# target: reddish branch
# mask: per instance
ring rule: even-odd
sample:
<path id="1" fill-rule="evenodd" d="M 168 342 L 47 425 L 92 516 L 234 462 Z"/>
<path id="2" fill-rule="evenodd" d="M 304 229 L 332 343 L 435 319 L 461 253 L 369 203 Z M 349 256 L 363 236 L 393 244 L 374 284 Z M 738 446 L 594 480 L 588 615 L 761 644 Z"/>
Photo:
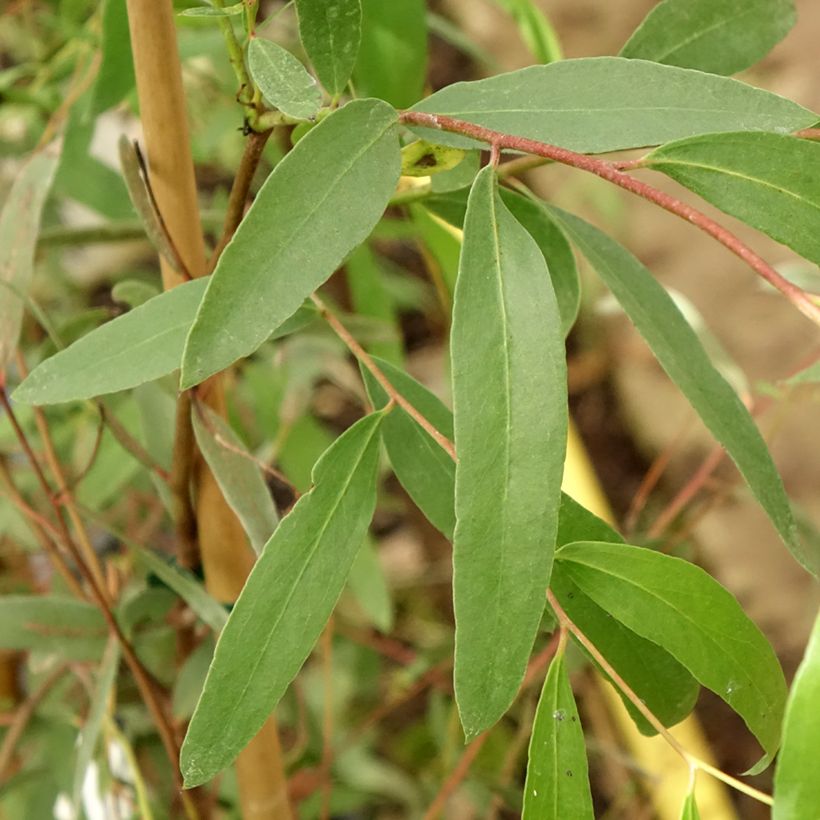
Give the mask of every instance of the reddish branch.
<path id="1" fill-rule="evenodd" d="M 448 116 L 408 111 L 400 115 L 403 123 L 460 134 L 489 144 L 495 152 L 509 150 L 535 155 L 589 172 L 639 196 L 686 220 L 714 238 L 742 260 L 765 280 L 782 292 L 795 307 L 816 324 L 820 326 L 820 307 L 806 292 L 783 277 L 774 268 L 730 231 L 697 209 L 619 170 L 624 164 L 619 165 L 536 140 L 513 136 Z"/>

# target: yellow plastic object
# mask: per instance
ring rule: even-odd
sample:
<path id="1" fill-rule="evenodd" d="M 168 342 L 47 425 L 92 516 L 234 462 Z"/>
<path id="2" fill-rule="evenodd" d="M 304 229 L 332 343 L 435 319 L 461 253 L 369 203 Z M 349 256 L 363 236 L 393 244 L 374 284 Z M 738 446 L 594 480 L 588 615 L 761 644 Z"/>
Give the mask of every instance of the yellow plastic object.
<path id="1" fill-rule="evenodd" d="M 644 785 L 651 798 L 659 820 L 679 820 L 683 803 L 689 788 L 689 768 L 660 736 L 646 737 L 639 732 L 616 692 L 604 679 L 598 677 L 598 688 L 627 748 L 642 771 L 648 773 Z M 563 484 L 564 491 L 588 509 L 612 524 L 613 516 L 576 429 L 570 424 Z M 702 820 L 738 820 L 722 783 L 701 772 L 696 781 L 696 799 Z M 690 716 L 673 729 L 672 733 L 685 749 L 707 763 L 716 765 L 699 723 L 694 715 Z"/>

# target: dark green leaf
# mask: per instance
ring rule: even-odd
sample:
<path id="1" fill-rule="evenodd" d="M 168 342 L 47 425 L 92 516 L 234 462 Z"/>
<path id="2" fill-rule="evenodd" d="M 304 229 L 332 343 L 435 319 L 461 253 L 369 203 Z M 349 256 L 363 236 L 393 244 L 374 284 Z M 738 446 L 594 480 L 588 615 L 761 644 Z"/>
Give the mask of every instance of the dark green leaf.
<path id="1" fill-rule="evenodd" d="M 321 107 L 322 96 L 314 78 L 310 75 L 299 60 L 288 51 L 271 41 L 255 37 L 250 42 L 248 48 L 248 65 L 251 76 L 267 102 L 288 116 L 300 119 L 312 119 Z"/>
<path id="2" fill-rule="evenodd" d="M 102 59 L 91 96 L 91 114 L 96 115 L 119 103 L 134 88 L 135 80 L 126 4 L 120 0 L 105 0 L 102 18 Z"/>
<path id="3" fill-rule="evenodd" d="M 494 170 L 489 166 L 480 172 L 472 188 L 465 219 L 464 240 L 454 302 L 451 344 L 455 442 L 458 455 L 455 484 L 454 605 L 456 622 L 455 693 L 465 733 L 469 739 L 495 722 L 513 701 L 522 679 L 544 607 L 554 551 L 567 432 L 566 361 L 557 303 L 541 250 L 498 197 Z"/>
<path id="4" fill-rule="evenodd" d="M 820 216 L 820 143 L 781 134 L 741 133 L 703 135 L 663 146 L 650 154 L 647 163 L 648 167 L 661 171 L 719 208 L 785 244 L 809 260 L 820 264 L 820 238 L 817 227 Z"/>
<path id="5" fill-rule="evenodd" d="M 21 384 L 14 393 L 15 401 L 32 404 L 49 404 L 89 398 L 130 388 L 161 377 L 179 368 L 186 335 L 208 283 L 206 279 L 198 279 L 181 285 L 152 298 L 139 307 L 107 323 L 42 363 Z"/>
<path id="6" fill-rule="evenodd" d="M 623 543 L 623 538 L 615 529 L 567 495 L 563 493 L 559 514 L 559 524 L 556 544 L 560 546 L 576 541 L 603 541 L 615 543 Z"/>
<path id="7" fill-rule="evenodd" d="M 376 100 L 360 100 L 347 104 L 311 130 L 273 170 L 219 261 L 186 342 L 181 379 L 182 387 L 190 387 L 258 348 L 271 331 L 292 315 L 310 293 L 328 278 L 352 249 L 365 239 L 382 214 L 398 180 L 400 160 L 396 112 L 389 106 Z"/>
<path id="8" fill-rule="evenodd" d="M 280 521 L 270 493 L 261 471 L 229 424 L 203 403 L 199 403 L 192 408 L 191 417 L 197 444 L 219 485 L 224 497 L 241 522 L 255 551 L 259 554 Z"/>
<path id="9" fill-rule="evenodd" d="M 810 820 L 815 817 L 820 803 L 820 779 L 817 775 L 817 762 L 820 757 L 820 648 L 820 615 L 816 621 L 802 662 L 793 681 L 785 716 L 782 748 L 779 754 L 775 776 L 773 820 Z"/>
<path id="10" fill-rule="evenodd" d="M 586 750 L 583 732 L 564 661 L 563 650 L 551 662 L 538 705 L 529 746 L 529 759 L 524 794 L 523 820 L 592 820 L 594 816 L 589 782 Z"/>
<path id="11" fill-rule="evenodd" d="M 680 559 L 642 548 L 599 542 L 578 542 L 564 547 L 557 553 L 563 572 L 595 603 L 635 633 L 661 646 L 686 667 L 695 679 L 718 695 L 741 716 L 767 752 L 771 754 L 777 749 L 786 697 L 785 679 L 774 652 L 758 628 L 750 621 L 734 598 L 703 570 Z"/>
<path id="12" fill-rule="evenodd" d="M 782 483 L 763 440 L 748 411 L 733 390 L 711 363 L 695 333 L 687 323 L 669 295 L 637 258 L 605 234 L 577 217 L 551 207 L 549 211 L 587 258 L 618 300 L 665 370 L 680 389 L 717 440 L 725 447 L 786 544 L 793 550 L 795 542 L 794 523 Z"/>
<path id="13" fill-rule="evenodd" d="M 332 96 L 337 97 L 343 92 L 354 68 L 359 51 L 362 13 L 360 0 L 297 0 L 296 5 L 301 41 L 320 81 Z"/>
<path id="14" fill-rule="evenodd" d="M 702 72 L 649 62 L 615 57 L 598 57 L 559 61 L 546 66 L 535 66 L 481 80 L 450 85 L 414 106 L 414 110 L 451 116 L 510 134 L 536 139 L 585 153 L 596 153 L 658 144 L 706 132 L 731 131 L 774 131 L 780 133 L 814 125 L 819 116 L 784 98 L 728 78 L 706 75 Z M 413 128 L 428 140 L 461 146 L 474 146 L 474 141 L 439 131 Z"/>
<path id="15" fill-rule="evenodd" d="M 54 143 L 31 156 L 22 167 L 15 180 L 0 213 L 0 371 L 4 368 L 13 355 L 18 343 L 22 323 L 23 311 L 33 272 L 37 236 L 39 229 L 42 210 L 55 175 L 60 155 L 60 143 Z"/>
<path id="16" fill-rule="evenodd" d="M 794 24 L 796 18 L 793 0 L 663 0 L 653 8 L 619 53 L 624 57 L 644 59 L 716 74 L 733 74 L 751 66 L 766 55 L 786 34 Z"/>
<path id="17" fill-rule="evenodd" d="M 98 660 L 102 657 L 108 635 L 108 629 L 101 613 L 94 605 L 66 597 L 9 595 L 0 597 L 0 649 L 33 650 L 54 654 L 64 659 L 80 661 Z"/>
<path id="18" fill-rule="evenodd" d="M 337 440 L 314 467 L 312 492 L 302 496 L 274 533 L 254 567 L 218 641 L 214 659 L 181 752 L 181 769 L 188 787 L 206 782 L 231 762 L 263 724 L 314 646 L 341 592 L 354 559 L 364 539 L 375 506 L 379 432 L 382 414 L 376 413 L 361 420 Z"/>
<path id="19" fill-rule="evenodd" d="M 385 2 L 381 0 L 362 0 L 363 17 L 360 47 L 354 77 L 357 90 L 364 94 L 383 99 L 398 108 L 406 108 L 418 100 L 423 92 L 427 62 L 426 0 L 402 0 L 398 2 Z"/>

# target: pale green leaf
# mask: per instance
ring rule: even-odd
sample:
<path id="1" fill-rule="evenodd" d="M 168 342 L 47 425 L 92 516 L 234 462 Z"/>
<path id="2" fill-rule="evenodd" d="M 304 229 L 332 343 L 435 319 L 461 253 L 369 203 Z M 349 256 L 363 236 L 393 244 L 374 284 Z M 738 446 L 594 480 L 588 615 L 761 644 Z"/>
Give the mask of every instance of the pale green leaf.
<path id="1" fill-rule="evenodd" d="M 544 607 L 544 593 L 549 581 L 556 535 L 567 430 L 566 361 L 557 302 L 540 248 L 505 206 L 497 192 L 494 170 L 489 166 L 478 174 L 470 195 L 464 227 L 464 241 L 455 294 L 451 342 L 455 441 L 458 458 L 455 481 L 454 606 L 456 623 L 455 692 L 465 733 L 469 739 L 494 723 L 510 705 L 521 682 Z"/>
<path id="2" fill-rule="evenodd" d="M 119 302 L 126 305 L 131 309 L 138 307 L 160 293 L 159 288 L 155 285 L 141 280 L 133 279 L 127 279 L 116 283 L 111 290 L 111 297 L 115 302 Z"/>
<path id="3" fill-rule="evenodd" d="M 683 807 L 682 806 L 681 820 L 700 820 L 700 814 L 696 803 L 695 794 L 690 792 L 686 798 Z"/>
<path id="4" fill-rule="evenodd" d="M 577 542 L 561 548 L 557 555 L 563 572 L 596 604 L 637 634 L 661 646 L 686 667 L 695 679 L 714 692 L 742 717 L 767 753 L 772 754 L 779 744 L 782 718 L 786 699 L 786 684 L 778 661 L 769 643 L 731 595 L 703 570 L 683 560 L 644 548 L 599 542 Z"/>
<path id="5" fill-rule="evenodd" d="M 646 161 L 647 166 L 666 174 L 722 210 L 788 246 L 809 260 L 820 264 L 820 232 L 816 229 L 820 218 L 820 143 L 781 134 L 749 133 L 704 135 L 665 145 L 651 153 Z"/>
<path id="6" fill-rule="evenodd" d="M 388 635 L 392 629 L 394 621 L 394 609 L 386 576 L 379 560 L 377 548 L 372 539 L 367 536 L 351 567 L 348 583 L 349 589 L 366 615 L 377 629 Z"/>
<path id="7" fill-rule="evenodd" d="M 134 88 L 135 78 L 126 5 L 122 0 L 105 0 L 102 16 L 102 58 L 91 96 L 90 111 L 92 115 L 98 114 L 117 104 Z"/>
<path id="8" fill-rule="evenodd" d="M 820 362 L 816 362 L 788 379 L 786 383 L 790 385 L 805 384 L 816 384 L 820 383 Z"/>
<path id="9" fill-rule="evenodd" d="M 244 2 L 239 2 L 224 7 L 208 6 L 196 6 L 185 9 L 179 12 L 179 16 L 188 17 L 228 17 L 242 15 L 246 7 Z"/>
<path id="10" fill-rule="evenodd" d="M 539 700 L 530 741 L 522 820 L 593 820 L 594 816 L 589 782 L 587 756 L 583 731 L 565 665 L 563 650 L 552 660 Z"/>
<path id="11" fill-rule="evenodd" d="M 23 650 L 35 650 L 55 655 L 68 660 L 85 661 L 98 660 L 102 657 L 109 631 L 101 613 L 94 605 L 68 597 L 46 596 L 7 595 L 0 597 L 0 649 Z"/>
<path id="12" fill-rule="evenodd" d="M 775 771 L 773 820 L 814 820 L 820 801 L 820 779 L 817 775 L 817 762 L 820 757 L 820 643 L 820 616 L 818 616 L 806 649 L 805 655 L 794 679 L 786 710 L 782 746 Z"/>
<path id="13" fill-rule="evenodd" d="M 661 0 L 651 11 L 621 50 L 620 55 L 629 58 L 639 58 L 719 74 L 729 75 L 745 69 L 762 59 L 790 30 L 796 19 L 793 0 Z"/>
<path id="14" fill-rule="evenodd" d="M 551 63 L 562 59 L 562 51 L 556 32 L 549 19 L 533 0 L 496 0 L 511 15 L 518 25 L 522 38 L 538 62 L 545 64 Z"/>
<path id="15" fill-rule="evenodd" d="M 441 90 L 414 106 L 414 110 L 447 115 L 511 134 L 543 141 L 584 153 L 594 153 L 654 145 L 707 132 L 730 131 L 771 131 L 782 133 L 811 126 L 818 120 L 818 115 L 782 97 L 729 78 L 707 75 L 702 72 L 644 61 L 612 57 L 595 57 L 560 61 L 546 66 L 535 66 L 477 81 L 456 83 Z M 426 139 L 452 145 L 474 146 L 474 141 L 440 131 L 414 128 Z"/>
<path id="16" fill-rule="evenodd" d="M 297 0 L 296 5 L 301 41 L 319 79 L 331 95 L 338 96 L 343 92 L 354 68 L 359 50 L 362 13 L 360 0 Z"/>
<path id="17" fill-rule="evenodd" d="M 248 48 L 248 67 L 252 78 L 268 103 L 288 116 L 300 119 L 312 119 L 321 107 L 322 99 L 321 92 L 315 80 L 294 55 L 274 42 L 255 37 L 250 40 Z"/>
<path id="18" fill-rule="evenodd" d="M 55 175 L 60 156 L 61 143 L 55 142 L 31 156 L 21 168 L 5 200 L 0 216 L 0 371 L 4 368 L 13 355 L 19 340 L 25 301 L 32 278 L 37 237 L 43 208 Z"/>
<path id="19" fill-rule="evenodd" d="M 669 295 L 634 255 L 596 228 L 571 214 L 549 207 L 549 211 L 588 260 L 613 293 L 666 372 L 680 389 L 717 440 L 725 447 L 761 505 L 790 549 L 795 547 L 794 523 L 783 485 L 764 442 L 749 412 L 729 385 L 711 363 L 695 333 L 687 323 Z"/>
<path id="20" fill-rule="evenodd" d="M 188 337 L 183 360 L 181 386 L 188 388 L 257 349 L 273 330 L 296 311 L 303 301 L 334 272 L 348 253 L 365 239 L 381 216 L 398 181 L 400 160 L 396 111 L 381 101 L 357 100 L 330 115 L 308 133 L 276 167 L 262 187 L 233 238 L 221 256 Z"/>
<path id="21" fill-rule="evenodd" d="M 227 422 L 203 403 L 198 403 L 191 411 L 192 423 L 198 447 L 209 466 L 226 500 L 241 522 L 255 551 L 259 554 L 279 522 L 278 514 L 260 468 Z"/>
<path id="22" fill-rule="evenodd" d="M 401 173 L 406 176 L 421 177 L 434 175 L 454 169 L 465 157 L 466 153 L 460 149 L 437 145 L 421 140 L 415 140 L 402 148 L 402 158 Z"/>
<path id="23" fill-rule="evenodd" d="M 426 0 L 402 0 L 398 2 L 385 2 L 381 0 L 362 0 L 363 17 L 360 48 L 354 74 L 355 87 L 360 93 L 383 99 L 397 108 L 409 107 L 421 97 L 424 87 L 427 63 Z"/>
<path id="24" fill-rule="evenodd" d="M 319 460 L 313 470 L 314 489 L 302 496 L 287 517 L 283 519 L 255 565 L 220 636 L 208 678 L 193 717 L 181 753 L 181 767 L 187 787 L 203 784 L 230 763 L 260 728 L 313 648 L 345 584 L 351 565 L 363 541 L 375 507 L 379 432 L 382 413 L 367 416 L 342 435 Z"/>
<path id="25" fill-rule="evenodd" d="M 50 404 L 89 398 L 130 388 L 161 377 L 179 368 L 186 336 L 208 282 L 205 278 L 185 283 L 149 300 L 142 305 L 104 325 L 40 364 L 21 384 L 14 393 L 14 400 L 28 404 Z"/>
<path id="26" fill-rule="evenodd" d="M 177 720 L 189 721 L 193 713 L 202 690 L 213 655 L 215 646 L 214 640 L 209 636 L 190 654 L 181 667 L 174 682 L 172 698 L 172 713 Z"/>

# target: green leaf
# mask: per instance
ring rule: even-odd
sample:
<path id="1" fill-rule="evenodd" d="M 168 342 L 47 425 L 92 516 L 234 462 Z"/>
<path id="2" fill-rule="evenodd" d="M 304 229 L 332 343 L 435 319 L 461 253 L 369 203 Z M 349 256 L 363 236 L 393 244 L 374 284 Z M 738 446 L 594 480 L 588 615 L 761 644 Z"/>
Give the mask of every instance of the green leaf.
<path id="1" fill-rule="evenodd" d="M 683 807 L 682 807 L 681 820 L 700 820 L 700 814 L 698 810 L 694 793 L 690 792 L 686 798 Z"/>
<path id="2" fill-rule="evenodd" d="M 786 383 L 790 385 L 805 384 L 816 384 L 820 383 L 820 362 L 816 362 L 788 379 Z"/>
<path id="3" fill-rule="evenodd" d="M 20 385 L 14 393 L 14 400 L 27 404 L 50 404 L 89 398 L 131 388 L 159 378 L 179 368 L 186 336 L 208 283 L 206 279 L 198 279 L 183 284 L 150 299 L 142 305 L 104 325 L 40 364 Z"/>
<path id="4" fill-rule="evenodd" d="M 127 279 L 116 283 L 111 290 L 111 297 L 115 302 L 119 302 L 126 305 L 132 309 L 138 307 L 159 294 L 160 292 L 157 286 L 151 283 L 136 279 Z"/>
<path id="5" fill-rule="evenodd" d="M 188 17 L 227 17 L 240 15 L 244 12 L 246 7 L 244 2 L 236 3 L 225 7 L 205 6 L 197 6 L 185 9 L 179 12 L 179 16 Z"/>
<path id="6" fill-rule="evenodd" d="M 112 636 L 109 640 L 97 673 L 97 680 L 85 721 L 78 737 L 72 793 L 72 799 L 75 809 L 79 813 L 82 787 L 88 767 L 93 757 L 101 732 L 102 724 L 105 717 L 112 689 L 115 683 L 120 661 L 120 646 L 118 640 Z"/>
<path id="7" fill-rule="evenodd" d="M 781 134 L 741 133 L 703 135 L 663 146 L 650 154 L 646 161 L 647 166 L 666 174 L 722 210 L 787 245 L 809 260 L 820 264 L 820 237 L 817 226 L 820 215 L 820 143 Z"/>
<path id="8" fill-rule="evenodd" d="M 572 214 L 549 207 L 549 211 L 583 253 L 613 293 L 666 372 L 684 394 L 707 427 L 728 452 L 761 505 L 790 549 L 795 550 L 794 523 L 783 485 L 764 442 L 749 412 L 729 385 L 711 363 L 695 333 L 687 323 L 669 295 L 635 256 L 602 232 Z"/>
<path id="9" fill-rule="evenodd" d="M 296 0 L 300 39 L 320 81 L 332 96 L 337 97 L 343 92 L 352 73 L 358 55 L 361 36 L 362 13 L 360 0 Z"/>
<path id="10" fill-rule="evenodd" d="M 539 700 L 530 741 L 522 820 L 585 820 L 594 818 L 584 736 L 561 649 L 552 661 Z"/>
<path id="11" fill-rule="evenodd" d="M 462 162 L 466 154 L 462 150 L 434 144 L 421 140 L 415 140 L 402 148 L 402 162 L 401 171 L 402 175 L 420 177 L 435 175 L 453 169 Z"/>
<path id="12" fill-rule="evenodd" d="M 224 497 L 241 522 L 255 551 L 259 554 L 280 521 L 272 498 L 261 471 L 229 424 L 203 403 L 198 403 L 190 412 L 197 444 L 219 485 Z"/>
<path id="13" fill-rule="evenodd" d="M 13 356 L 19 340 L 25 301 L 32 278 L 37 237 L 43 208 L 55 175 L 60 155 L 61 143 L 54 143 L 32 155 L 21 168 L 5 200 L 0 216 L 0 372 Z"/>
<path id="14" fill-rule="evenodd" d="M 94 605 L 67 597 L 45 596 L 8 595 L 0 597 L 0 649 L 25 650 L 35 650 L 56 655 L 64 659 L 80 661 L 98 660 L 102 657 L 108 635 L 108 629 L 101 613 Z"/>
<path id="15" fill-rule="evenodd" d="M 455 465 L 451 457 L 400 407 L 396 406 L 385 418 L 382 427 L 382 437 L 392 466 L 397 478 L 414 502 L 430 521 L 451 542 L 455 526 L 454 495 Z M 432 393 L 403 371 L 387 362 L 374 357 L 375 362 L 394 388 L 447 438 L 453 439 L 453 419 L 451 411 Z M 362 373 L 369 396 L 375 407 L 384 407 L 388 401 L 388 396 L 369 371 L 362 367 Z"/>
<path id="16" fill-rule="evenodd" d="M 658 644 L 642 637 L 616 620 L 579 589 L 564 571 L 563 563 L 557 560 L 553 575 L 551 588 L 568 615 L 603 653 L 609 662 L 664 726 L 672 726 L 684 719 L 693 709 L 700 690 L 699 684 L 677 660 Z M 653 735 L 657 733 L 629 700 L 615 687 L 642 734 Z M 591 539 L 592 535 L 584 535 L 583 539 Z"/>
<path id="17" fill-rule="evenodd" d="M 686 667 L 695 679 L 714 692 L 742 717 L 765 750 L 771 754 L 777 749 L 786 697 L 786 685 L 781 668 L 769 643 L 731 595 L 703 570 L 682 560 L 643 548 L 599 542 L 578 542 L 562 547 L 557 556 L 563 572 L 595 603 L 635 633 L 661 646 Z"/>
<path id="18" fill-rule="evenodd" d="M 398 2 L 385 2 L 381 0 L 362 0 L 363 17 L 360 48 L 354 74 L 356 88 L 360 93 L 383 99 L 398 108 L 406 108 L 418 100 L 423 93 L 427 64 L 426 0 L 402 0 Z"/>
<path id="19" fill-rule="evenodd" d="M 820 780 L 817 776 L 817 761 L 820 756 L 820 671 L 820 616 L 818 616 L 808 643 L 804 658 L 794 678 L 785 716 L 782 747 L 778 757 L 774 786 L 774 803 L 772 820 L 810 820 L 815 817 L 820 801 Z"/>
<path id="20" fill-rule="evenodd" d="M 562 494 L 562 499 L 559 511 L 559 524 L 556 542 L 559 547 L 575 541 L 602 541 L 614 543 L 624 543 L 623 538 L 614 528 L 566 494 Z"/>
<path id="21" fill-rule="evenodd" d="M 394 608 L 384 571 L 380 563 L 376 546 L 370 537 L 366 537 L 362 546 L 351 567 L 348 583 L 349 589 L 375 627 L 388 635 L 393 628 L 394 618 Z"/>
<path id="22" fill-rule="evenodd" d="M 333 273 L 350 251 L 363 241 L 381 216 L 398 180 L 400 160 L 396 111 L 377 100 L 355 100 L 329 116 L 307 134 L 277 166 L 262 187 L 233 238 L 221 256 L 188 337 L 183 359 L 181 387 L 188 388 L 257 349 L 273 329 L 294 313 L 304 300 Z"/>
<path id="23" fill-rule="evenodd" d="M 811 126 L 819 119 L 816 114 L 784 98 L 728 78 L 706 75 L 702 72 L 649 62 L 615 57 L 599 57 L 559 61 L 546 66 L 534 66 L 482 80 L 452 84 L 415 105 L 413 110 L 447 115 L 518 136 L 533 138 L 587 154 L 654 145 L 706 132 L 733 131 L 773 131 L 781 133 Z M 475 146 L 475 142 L 456 135 L 416 127 L 412 129 L 428 140 L 461 147 Z"/>
<path id="24" fill-rule="evenodd" d="M 300 119 L 311 119 L 317 114 L 322 102 L 322 94 L 315 80 L 293 54 L 271 41 L 255 37 L 250 40 L 248 48 L 248 65 L 251 76 L 267 102 L 288 116 Z"/>
<path id="25" fill-rule="evenodd" d="M 451 342 L 455 442 L 458 455 L 455 484 L 454 605 L 456 624 L 455 691 L 465 735 L 470 739 L 496 721 L 512 702 L 520 685 L 542 615 L 554 551 L 567 432 L 566 361 L 557 303 L 540 249 L 499 198 L 492 166 L 478 174 L 471 192 L 465 220 L 463 247 L 455 295 Z"/>
<path id="26" fill-rule="evenodd" d="M 543 11 L 531 0 L 496 0 L 511 15 L 518 25 L 522 38 L 539 63 L 546 64 L 562 59 L 562 51 L 555 29 Z"/>
<path id="27" fill-rule="evenodd" d="M 102 58 L 91 96 L 90 113 L 96 115 L 103 112 L 120 102 L 134 88 L 135 78 L 126 5 L 122 0 L 105 0 L 102 16 Z"/>
<path id="28" fill-rule="evenodd" d="M 719 74 L 730 75 L 747 68 L 760 60 L 782 39 L 796 22 L 793 0 L 663 0 L 653 8 L 619 53 L 622 57 L 637 58 Z"/>
<path id="29" fill-rule="evenodd" d="M 313 470 L 314 489 L 301 497 L 288 516 L 283 519 L 253 569 L 219 639 L 211 668 L 182 748 L 181 767 L 187 787 L 203 784 L 230 763 L 260 728 L 307 657 L 325 625 L 345 583 L 351 565 L 363 541 L 375 507 L 379 433 L 381 412 L 365 417 L 342 435 L 319 460 Z"/>

